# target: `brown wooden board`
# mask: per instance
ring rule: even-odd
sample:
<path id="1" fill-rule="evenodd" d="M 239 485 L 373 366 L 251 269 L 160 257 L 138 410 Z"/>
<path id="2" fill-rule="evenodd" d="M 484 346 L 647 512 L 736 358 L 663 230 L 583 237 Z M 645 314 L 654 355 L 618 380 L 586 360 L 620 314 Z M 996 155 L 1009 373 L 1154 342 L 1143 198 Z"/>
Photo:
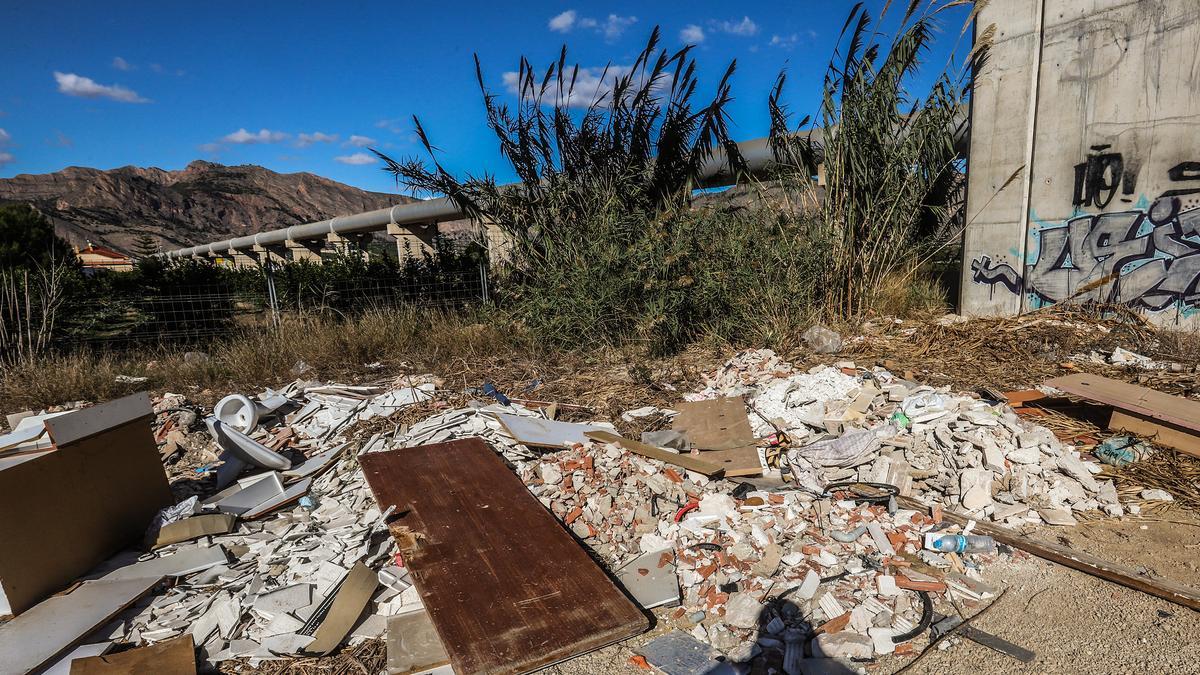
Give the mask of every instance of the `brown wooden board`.
<path id="1" fill-rule="evenodd" d="M 1200 432 L 1200 403 L 1147 388 L 1095 375 L 1078 373 L 1048 380 L 1045 384 L 1073 395 L 1107 404 L 1119 409 L 1187 429 Z"/>
<path id="2" fill-rule="evenodd" d="M 727 397 L 715 399 L 691 402 L 683 402 L 678 405 L 678 415 L 674 418 L 673 429 L 685 433 L 691 445 L 698 450 L 728 450 L 739 449 L 754 445 L 756 439 L 750 425 L 745 404 L 741 398 Z"/>
<path id="3" fill-rule="evenodd" d="M 735 477 L 758 476 L 762 474 L 763 468 L 758 455 L 758 451 L 756 446 L 745 447 L 714 451 L 704 451 L 700 453 L 700 457 L 722 468 L 726 477 Z"/>
<path id="4" fill-rule="evenodd" d="M 521 673 L 540 668 L 640 633 L 650 626 L 647 618 L 481 438 L 467 439 L 362 455 L 358 460 L 381 510 L 395 507 L 389 526 L 398 542 L 419 593 L 457 673 Z"/>
<path id="5" fill-rule="evenodd" d="M 1136 434 L 1153 438 L 1155 444 L 1173 448 L 1187 454 L 1200 457 L 1200 434 L 1163 421 L 1157 421 L 1138 414 L 1114 409 L 1107 426 L 1111 430 L 1122 430 Z"/>
<path id="6" fill-rule="evenodd" d="M 712 462 L 708 461 L 708 452 L 703 459 L 688 454 L 673 453 L 645 443 L 624 438 L 608 431 L 592 431 L 585 434 L 588 438 L 605 443 L 614 444 L 645 457 L 676 465 L 709 477 L 720 477 L 724 472 L 723 468 Z"/>
<path id="7" fill-rule="evenodd" d="M 187 634 L 180 637 L 146 646 L 112 654 L 75 659 L 70 664 L 70 675 L 137 675 L 145 673 L 153 673 L 157 675 L 193 675 L 197 672 L 194 646 L 192 636 Z"/>

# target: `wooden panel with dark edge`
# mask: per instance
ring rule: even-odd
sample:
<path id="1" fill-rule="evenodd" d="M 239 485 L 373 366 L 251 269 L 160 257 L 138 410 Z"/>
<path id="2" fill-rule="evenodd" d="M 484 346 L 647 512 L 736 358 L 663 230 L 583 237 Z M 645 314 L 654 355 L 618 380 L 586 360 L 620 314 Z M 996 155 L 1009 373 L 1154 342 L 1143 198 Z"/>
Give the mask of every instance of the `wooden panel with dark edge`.
<path id="1" fill-rule="evenodd" d="M 1044 384 L 1072 395 L 1110 405 L 1121 410 L 1134 413 L 1144 417 L 1165 422 L 1180 428 L 1200 432 L 1200 402 L 1195 401 L 1144 387 L 1092 374 L 1078 373 L 1048 380 Z"/>
<path id="2" fill-rule="evenodd" d="M 507 674 L 528 672 L 644 632 L 650 627 L 647 616 L 631 602 L 554 516 L 528 490 L 520 479 L 481 438 L 466 439 L 362 455 L 358 460 L 381 510 L 396 507 L 388 526 L 398 542 L 417 589 L 457 673 Z"/>

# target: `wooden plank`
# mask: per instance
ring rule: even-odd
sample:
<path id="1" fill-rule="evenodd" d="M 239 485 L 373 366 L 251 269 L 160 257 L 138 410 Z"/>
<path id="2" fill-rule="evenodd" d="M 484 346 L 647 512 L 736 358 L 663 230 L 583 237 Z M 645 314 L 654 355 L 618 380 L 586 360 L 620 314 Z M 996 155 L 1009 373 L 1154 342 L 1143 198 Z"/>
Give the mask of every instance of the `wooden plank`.
<path id="1" fill-rule="evenodd" d="M 1144 417 L 1169 423 L 1177 427 L 1200 432 L 1200 401 L 1194 401 L 1143 387 L 1095 375 L 1080 373 L 1047 380 L 1046 385 L 1083 398 L 1107 404 L 1124 411 L 1138 414 Z"/>
<path id="2" fill-rule="evenodd" d="M 756 440 L 748 418 L 744 401 L 740 398 L 727 397 L 708 400 L 680 403 L 678 406 L 679 414 L 674 418 L 673 429 L 686 434 L 689 441 L 694 448 L 701 450 L 727 450 L 738 449 L 753 445 Z"/>
<path id="3" fill-rule="evenodd" d="M 1108 425 L 1109 430 L 1122 430 L 1144 436 L 1153 437 L 1155 443 L 1161 445 L 1172 448 L 1193 456 L 1200 457 L 1200 435 L 1166 422 L 1152 420 L 1136 413 L 1113 409 Z"/>
<path id="4" fill-rule="evenodd" d="M 28 673 L 50 662 L 56 657 L 69 651 L 85 637 L 139 599 L 159 582 L 162 578 L 140 578 L 118 581 L 87 581 L 69 594 L 52 597 L 0 627 L 0 673 Z"/>
<path id="5" fill-rule="evenodd" d="M 468 439 L 361 455 L 358 461 L 381 510 L 395 508 L 389 525 L 400 547 L 419 593 L 457 673 L 521 674 L 641 633 L 650 627 L 646 616 L 630 601 L 569 533 L 481 438 Z"/>
<path id="6" fill-rule="evenodd" d="M 607 431 L 594 431 L 585 433 L 587 437 L 600 442 L 614 444 L 639 455 L 667 463 L 673 464 L 709 477 L 720 477 L 724 471 L 722 467 L 707 460 L 708 452 L 705 459 L 701 459 L 688 454 L 673 453 L 642 442 L 627 439 Z"/>
<path id="7" fill-rule="evenodd" d="M 114 654 L 76 659 L 70 665 L 70 675 L 138 675 L 144 673 L 154 673 L 158 675 L 194 675 L 196 671 L 195 648 L 191 634 L 186 634 L 180 637 Z"/>
<path id="8" fill-rule="evenodd" d="M 1200 589 L 1162 579 L 1155 579 L 1143 575 L 1136 569 L 1099 558 L 1090 554 L 1060 545 L 1036 541 L 1012 529 L 990 523 L 976 522 L 972 533 L 990 536 L 996 541 L 1022 550 L 1036 556 L 1195 610 L 1200 610 Z M 928 506 L 910 497 L 901 496 L 896 499 L 903 507 L 923 511 L 927 510 Z M 971 518 L 949 511 L 943 511 L 942 519 L 964 526 Z"/>
<path id="9" fill-rule="evenodd" d="M 734 477 L 757 476 L 762 474 L 763 469 L 758 457 L 758 452 L 756 446 L 751 446 L 724 450 L 706 451 L 701 452 L 700 456 L 722 468 L 726 477 Z"/>

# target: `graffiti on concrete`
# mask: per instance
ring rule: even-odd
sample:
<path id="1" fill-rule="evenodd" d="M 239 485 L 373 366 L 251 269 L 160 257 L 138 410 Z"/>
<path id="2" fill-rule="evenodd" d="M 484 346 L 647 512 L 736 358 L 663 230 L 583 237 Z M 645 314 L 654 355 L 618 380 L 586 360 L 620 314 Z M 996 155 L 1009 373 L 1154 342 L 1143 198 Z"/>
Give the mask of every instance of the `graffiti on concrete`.
<path id="1" fill-rule="evenodd" d="M 1009 291 L 1015 294 L 1020 294 L 1023 288 L 1020 274 L 1008 263 L 993 264 L 990 256 L 984 255 L 972 261 L 971 266 L 974 282 L 994 286 L 998 284 L 1005 286 Z"/>
<path id="2" fill-rule="evenodd" d="M 1132 202 L 1137 186 L 1137 176 L 1140 165 L 1138 161 L 1126 159 L 1120 152 L 1108 152 L 1110 145 L 1094 145 L 1085 161 L 1074 166 L 1074 179 L 1072 197 L 1072 204 L 1077 208 L 1090 207 L 1105 209 L 1120 191 L 1124 202 Z M 1172 183 L 1200 183 L 1200 161 L 1183 161 L 1166 170 L 1166 179 Z M 1200 193 L 1200 185 L 1174 187 L 1162 193 L 1159 198 L 1177 197 Z"/>
<path id="3" fill-rule="evenodd" d="M 1117 303 L 1157 311 L 1176 305 L 1200 305 L 1200 207 L 1182 211 L 1178 197 L 1158 199 L 1149 209 L 1078 216 L 1060 226 L 1045 228 L 1036 233 L 1038 247 L 1036 260 L 1027 265 L 1024 278 L 1008 263 L 995 264 L 988 255 L 972 260 L 973 280 L 977 283 L 1003 286 L 1015 294 L 1028 293 L 1031 300 L 1042 304 L 1073 300 L 1092 300 Z"/>

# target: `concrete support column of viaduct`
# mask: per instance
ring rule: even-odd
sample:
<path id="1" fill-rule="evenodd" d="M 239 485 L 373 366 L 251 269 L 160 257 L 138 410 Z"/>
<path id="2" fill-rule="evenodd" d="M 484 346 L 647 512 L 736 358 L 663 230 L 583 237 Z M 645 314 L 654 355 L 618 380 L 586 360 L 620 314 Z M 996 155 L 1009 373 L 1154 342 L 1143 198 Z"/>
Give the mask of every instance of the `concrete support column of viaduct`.
<path id="1" fill-rule="evenodd" d="M 1054 303 L 1092 301 L 1120 304 L 1143 312 L 1153 322 L 1187 328 L 1200 328 L 1200 78 L 1196 77 L 1200 39 L 1200 3 L 1195 0 L 1008 0 L 988 4 L 978 15 L 978 30 L 995 25 L 995 39 L 985 66 L 976 75 L 973 90 L 967 219 L 960 306 L 967 315 L 1012 315 Z"/>

